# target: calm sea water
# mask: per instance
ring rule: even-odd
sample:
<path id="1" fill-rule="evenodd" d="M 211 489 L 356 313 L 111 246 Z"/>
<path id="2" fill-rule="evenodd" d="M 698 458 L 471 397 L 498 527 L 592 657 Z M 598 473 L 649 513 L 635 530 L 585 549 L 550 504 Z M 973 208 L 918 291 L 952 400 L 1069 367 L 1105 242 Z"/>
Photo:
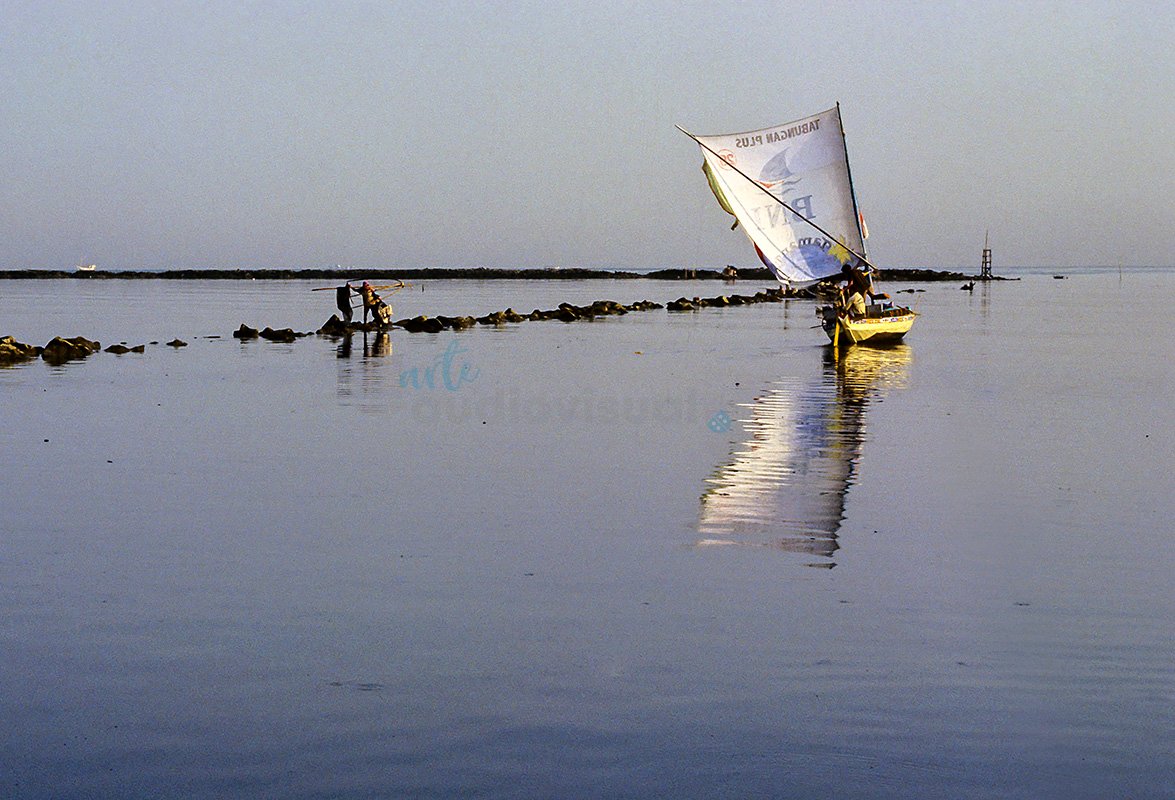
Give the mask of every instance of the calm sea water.
<path id="1" fill-rule="evenodd" d="M 446 333 L 273 343 L 230 338 L 239 323 L 313 331 L 333 312 L 333 294 L 301 282 L 5 281 L 0 287 L 0 332 L 38 345 L 61 333 L 114 343 L 189 342 L 53 367 L 39 361 L 0 371 L 4 497 L 0 510 L 0 795 L 6 798 L 437 797 L 1158 798 L 1175 792 L 1175 545 L 1172 541 L 1175 367 L 1161 331 L 1175 290 L 1175 270 L 1078 270 L 1062 281 L 1040 273 L 962 293 L 956 284 L 910 285 L 920 319 L 903 347 L 830 356 L 807 301 L 681 314 L 657 311 L 571 324 L 550 321 Z M 730 291 L 715 282 L 433 282 L 395 296 L 396 317 L 549 308 L 563 301 L 669 299 Z"/>

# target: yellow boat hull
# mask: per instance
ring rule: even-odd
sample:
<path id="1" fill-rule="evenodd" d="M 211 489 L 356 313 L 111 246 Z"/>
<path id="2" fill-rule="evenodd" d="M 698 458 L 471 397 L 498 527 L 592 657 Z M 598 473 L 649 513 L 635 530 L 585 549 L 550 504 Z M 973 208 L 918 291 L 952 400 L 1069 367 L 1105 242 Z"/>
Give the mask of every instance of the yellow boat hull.
<path id="1" fill-rule="evenodd" d="M 839 346 L 864 343 L 875 344 L 885 344 L 900 341 L 913 325 L 916 314 L 908 309 L 895 309 L 889 313 L 850 320 L 844 317 L 826 321 L 823 327 L 832 342 Z"/>

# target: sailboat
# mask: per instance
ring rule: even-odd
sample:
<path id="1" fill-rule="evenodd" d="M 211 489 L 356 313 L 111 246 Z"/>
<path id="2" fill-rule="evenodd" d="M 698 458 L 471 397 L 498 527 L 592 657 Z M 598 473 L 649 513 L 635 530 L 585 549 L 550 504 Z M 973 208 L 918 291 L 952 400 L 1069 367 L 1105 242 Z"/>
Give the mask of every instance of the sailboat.
<path id="1" fill-rule="evenodd" d="M 733 228 L 741 226 L 752 243 L 757 255 L 782 285 L 795 288 L 831 283 L 855 273 L 870 276 L 877 271 L 865 256 L 865 226 L 855 201 L 839 105 L 812 116 L 755 131 L 701 137 L 679 128 L 702 148 L 704 174 L 719 205 L 736 219 Z M 878 343 L 899 341 L 912 327 L 916 314 L 908 308 L 894 306 L 885 295 L 870 294 L 875 299 L 861 315 L 849 315 L 837 302 L 817 309 L 821 324 L 834 346 L 863 342 Z"/>

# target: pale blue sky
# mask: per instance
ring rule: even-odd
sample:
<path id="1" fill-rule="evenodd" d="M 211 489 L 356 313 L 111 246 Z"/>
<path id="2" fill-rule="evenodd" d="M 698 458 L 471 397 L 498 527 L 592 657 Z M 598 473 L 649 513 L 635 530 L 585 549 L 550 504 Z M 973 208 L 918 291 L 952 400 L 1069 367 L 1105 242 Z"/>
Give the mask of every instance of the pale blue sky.
<path id="1" fill-rule="evenodd" d="M 472 2 L 0 2 L 0 268 L 67 268 L 84 258 L 108 269 L 363 266 L 628 267 L 753 265 L 753 250 L 709 196 L 696 147 L 673 126 L 714 134 L 767 126 L 841 104 L 857 193 L 870 228 L 869 254 L 881 266 L 975 267 L 987 228 L 1000 265 L 1175 265 L 1175 3 L 1162 1 L 1033 3 L 787 2 L 742 3 Z"/>

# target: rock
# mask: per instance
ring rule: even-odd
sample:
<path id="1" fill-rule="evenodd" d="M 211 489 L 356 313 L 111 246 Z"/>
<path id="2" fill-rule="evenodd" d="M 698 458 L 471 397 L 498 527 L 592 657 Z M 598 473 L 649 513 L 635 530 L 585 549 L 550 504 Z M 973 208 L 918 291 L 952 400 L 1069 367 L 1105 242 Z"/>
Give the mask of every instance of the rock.
<path id="1" fill-rule="evenodd" d="M 259 334 L 258 330 L 250 327 L 242 323 L 238 329 L 232 335 L 236 338 L 244 340 L 257 338 Z"/>
<path id="2" fill-rule="evenodd" d="M 188 343 L 177 338 L 165 343 L 169 346 L 177 349 L 183 347 L 188 346 Z"/>
<path id="3" fill-rule="evenodd" d="M 297 334 L 290 328 L 275 330 L 269 327 L 265 327 L 259 334 L 260 337 L 270 341 L 285 343 L 292 343 L 297 338 Z"/>
<path id="4" fill-rule="evenodd" d="M 67 339 L 62 337 L 56 337 L 44 347 L 40 356 L 49 363 L 60 364 L 71 360 L 82 359 L 101 349 L 99 342 L 89 340 L 79 336 Z"/>
<path id="5" fill-rule="evenodd" d="M 668 311 L 681 311 L 694 310 L 696 307 L 692 301 L 686 298 L 682 297 L 672 301 L 667 306 Z"/>
<path id="6" fill-rule="evenodd" d="M 485 325 L 499 325 L 503 324 L 507 321 L 503 312 L 494 312 L 475 319 L 477 323 Z"/>
<path id="7" fill-rule="evenodd" d="M 117 344 L 109 346 L 105 350 L 105 352 L 111 353 L 119 355 L 131 352 L 130 348 L 121 344 Z"/>
<path id="8" fill-rule="evenodd" d="M 401 320 L 395 324 L 407 331 L 412 332 L 432 332 L 434 333 L 442 331 L 446 326 L 439 318 L 436 319 L 421 315 L 410 319 Z"/>
<path id="9" fill-rule="evenodd" d="M 505 322 L 514 323 L 519 323 L 525 321 L 527 318 L 515 312 L 511 307 L 502 312 L 502 316 Z"/>
<path id="10" fill-rule="evenodd" d="M 622 315 L 628 313 L 628 308 L 617 302 L 609 300 L 600 300 L 592 303 L 590 308 L 596 315 Z"/>
<path id="11" fill-rule="evenodd" d="M 348 333 L 347 325 L 343 321 L 338 315 L 332 315 L 317 332 L 321 335 L 341 337 Z"/>
<path id="12" fill-rule="evenodd" d="M 136 353 L 144 353 L 146 346 L 141 344 L 130 348 L 130 351 Z"/>
<path id="13" fill-rule="evenodd" d="M 439 315 L 436 318 L 441 324 L 443 328 L 456 330 L 460 330 L 474 326 L 477 322 L 473 317 L 467 316 L 450 317 Z"/>
<path id="14" fill-rule="evenodd" d="M 18 342 L 11 336 L 0 337 L 0 364 L 11 364 L 34 359 L 42 354 L 43 348 Z"/>

